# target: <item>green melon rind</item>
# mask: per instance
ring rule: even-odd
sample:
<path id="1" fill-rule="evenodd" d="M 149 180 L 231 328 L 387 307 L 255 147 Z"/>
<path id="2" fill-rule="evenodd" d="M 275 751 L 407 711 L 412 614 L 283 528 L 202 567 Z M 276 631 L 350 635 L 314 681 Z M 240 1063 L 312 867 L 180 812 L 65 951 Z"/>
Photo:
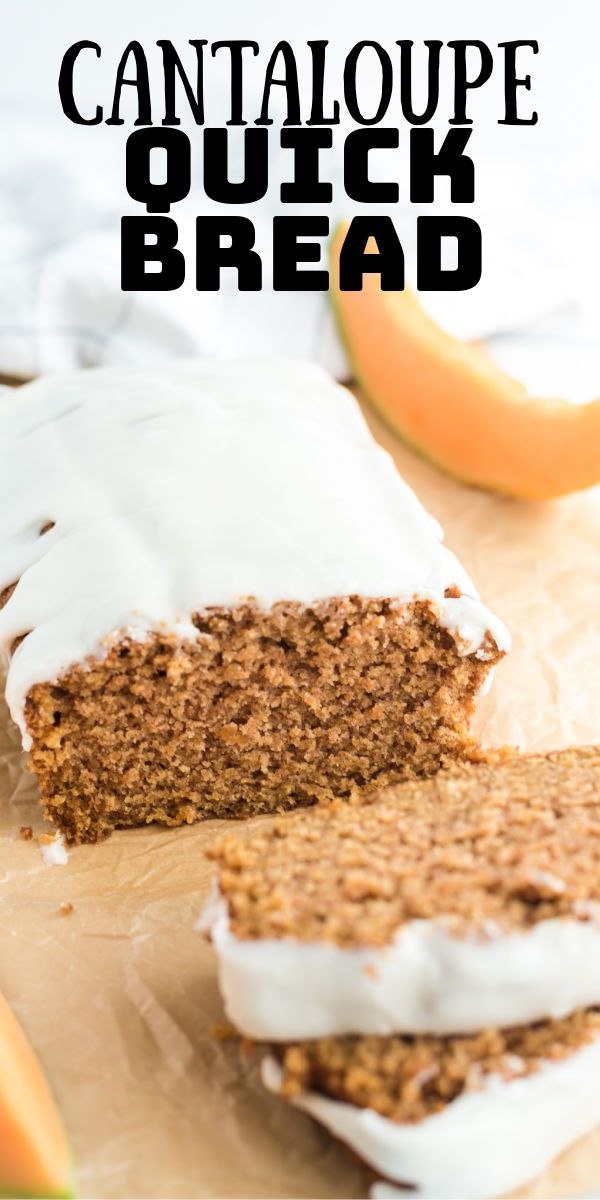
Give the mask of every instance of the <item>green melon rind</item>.
<path id="1" fill-rule="evenodd" d="M 56 1191 L 36 1191 L 17 1189 L 12 1186 L 8 1188 L 0 1182 L 0 1200 L 76 1200 L 77 1193 L 74 1170 L 72 1169 L 64 1190 Z"/>
<path id="2" fill-rule="evenodd" d="M 76 1193 L 73 1189 L 59 1192 L 36 1192 L 17 1190 L 13 1189 L 9 1190 L 5 1190 L 0 1185 L 0 1200 L 75 1200 Z"/>

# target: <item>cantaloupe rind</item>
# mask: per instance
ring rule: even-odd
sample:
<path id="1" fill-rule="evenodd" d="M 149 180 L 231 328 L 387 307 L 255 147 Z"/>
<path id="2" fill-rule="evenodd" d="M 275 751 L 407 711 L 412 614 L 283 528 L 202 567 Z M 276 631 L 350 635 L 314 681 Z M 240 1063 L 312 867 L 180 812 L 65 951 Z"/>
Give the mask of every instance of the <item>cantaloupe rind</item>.
<path id="1" fill-rule="evenodd" d="M 430 318 L 413 292 L 382 292 L 377 274 L 364 275 L 362 291 L 342 292 L 339 288 L 339 253 L 349 224 L 341 223 L 330 241 L 330 293 L 338 325 L 356 380 L 368 400 L 391 429 L 419 453 L 462 482 L 522 499 L 549 499 L 600 484 L 600 398 L 582 406 L 552 397 L 530 397 L 524 384 L 505 373 L 480 346 L 453 338 Z"/>
<path id="2" fill-rule="evenodd" d="M 71 1198 L 75 1194 L 73 1164 L 63 1124 L 43 1070 L 15 1014 L 4 998 L 0 994 L 0 1196 L 16 1200 L 21 1197 L 54 1199 Z"/>

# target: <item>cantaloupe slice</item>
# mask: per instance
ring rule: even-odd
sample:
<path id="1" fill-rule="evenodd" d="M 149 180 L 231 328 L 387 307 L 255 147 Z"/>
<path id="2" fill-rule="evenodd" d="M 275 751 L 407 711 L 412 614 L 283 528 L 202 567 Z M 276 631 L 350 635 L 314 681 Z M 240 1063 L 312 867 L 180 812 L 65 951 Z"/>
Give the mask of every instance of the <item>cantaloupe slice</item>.
<path id="1" fill-rule="evenodd" d="M 331 241 L 331 297 L 357 383 L 391 428 L 414 448 L 461 481 L 517 497 L 537 500 L 556 497 L 600 483 L 600 399 L 578 406 L 564 399 L 530 398 L 524 385 L 503 372 L 479 346 L 458 340 L 445 332 L 427 315 L 412 291 L 382 292 L 378 274 L 364 275 L 362 292 L 339 290 L 339 256 L 348 225 L 339 226 Z M 375 243 L 367 249 L 377 251 Z"/>
<path id="2" fill-rule="evenodd" d="M 71 1157 L 63 1126 L 47 1082 L 37 1059 L 23 1031 L 9 1005 L 0 994 L 0 1197 L 73 1197 Z"/>

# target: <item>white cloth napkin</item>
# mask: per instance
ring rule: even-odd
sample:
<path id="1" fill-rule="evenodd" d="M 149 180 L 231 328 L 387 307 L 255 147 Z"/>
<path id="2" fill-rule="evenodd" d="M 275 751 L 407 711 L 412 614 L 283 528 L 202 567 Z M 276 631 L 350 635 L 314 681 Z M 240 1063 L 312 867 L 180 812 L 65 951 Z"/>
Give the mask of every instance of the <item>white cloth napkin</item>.
<path id="1" fill-rule="evenodd" d="M 105 128 L 81 129 L 36 110 L 11 112 L 4 122 L 3 152 L 0 161 L 0 373 L 25 377 L 56 369 L 116 362 L 150 362 L 185 356 L 237 356 L 273 353 L 317 359 L 342 379 L 350 374 L 325 293 L 274 293 L 268 284 L 272 215 L 279 207 L 277 187 L 248 211 L 257 226 L 257 248 L 264 254 L 266 287 L 261 293 L 239 293 L 232 273 L 226 273 L 219 293 L 197 293 L 193 281 L 194 215 L 209 210 L 197 177 L 188 200 L 172 211 L 180 226 L 180 244 L 186 251 L 189 278 L 178 292 L 123 293 L 120 289 L 120 217 L 126 211 L 144 211 L 127 198 L 124 182 L 124 132 Z M 476 214 L 483 229 L 484 265 L 481 284 L 469 293 L 422 294 L 423 303 L 442 324 L 459 336 L 486 339 L 499 362 L 527 379 L 533 388 L 583 399 L 600 392 L 600 326 L 597 290 L 596 216 L 600 189 L 598 165 L 588 154 L 571 155 L 569 174 L 558 187 L 555 155 L 540 156 L 535 175 L 525 171 L 523 155 L 536 143 L 536 132 L 521 132 L 519 155 L 513 150 L 502 158 L 486 156 L 484 140 L 477 150 L 477 205 L 459 210 Z M 414 274 L 415 208 L 404 201 L 392 213 L 407 252 L 408 275 Z M 341 188 L 340 154 L 327 165 L 334 179 L 334 205 L 324 207 L 332 224 L 352 210 Z M 272 173 L 284 179 L 289 166 L 273 138 Z M 450 211 L 453 207 L 441 200 L 433 211 Z"/>

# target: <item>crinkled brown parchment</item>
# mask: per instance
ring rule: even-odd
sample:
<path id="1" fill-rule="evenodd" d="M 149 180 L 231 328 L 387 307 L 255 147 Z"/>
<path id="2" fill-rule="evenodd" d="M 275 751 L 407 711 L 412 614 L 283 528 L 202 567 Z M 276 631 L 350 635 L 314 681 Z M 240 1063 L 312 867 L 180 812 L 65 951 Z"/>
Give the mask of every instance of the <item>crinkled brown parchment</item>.
<path id="1" fill-rule="evenodd" d="M 80 1195 L 87 1198 L 365 1197 L 368 1177 L 324 1132 L 261 1090 L 255 1059 L 241 1056 L 236 1042 L 217 1039 L 211 1029 L 223 1019 L 210 949 L 193 928 L 207 894 L 210 870 L 203 853 L 223 824 L 215 822 L 174 831 L 151 828 L 114 835 L 107 843 L 71 850 L 67 866 L 45 867 L 36 838 L 43 831 L 32 778 L 23 772 L 17 737 L 2 714 L 0 728 L 0 988 L 14 1006 L 41 1057 L 64 1114 L 77 1162 Z M 402 474 L 445 527 L 447 541 L 473 576 L 485 600 L 510 626 L 515 641 L 512 656 L 500 665 L 490 694 L 480 702 L 477 728 L 486 741 L 539 749 L 600 740 L 600 497 L 589 493 L 554 503 L 524 504 L 464 488 L 413 455 L 371 420 L 378 437 L 393 452 Z M 600 1185 L 600 1133 L 595 1133 L 567 1153 L 550 1171 L 520 1194 L 529 1197 L 572 1197 Z M 33 825 L 33 840 L 22 840 L 19 827 Z M 60 916 L 60 904 L 73 904 L 73 911 Z"/>

